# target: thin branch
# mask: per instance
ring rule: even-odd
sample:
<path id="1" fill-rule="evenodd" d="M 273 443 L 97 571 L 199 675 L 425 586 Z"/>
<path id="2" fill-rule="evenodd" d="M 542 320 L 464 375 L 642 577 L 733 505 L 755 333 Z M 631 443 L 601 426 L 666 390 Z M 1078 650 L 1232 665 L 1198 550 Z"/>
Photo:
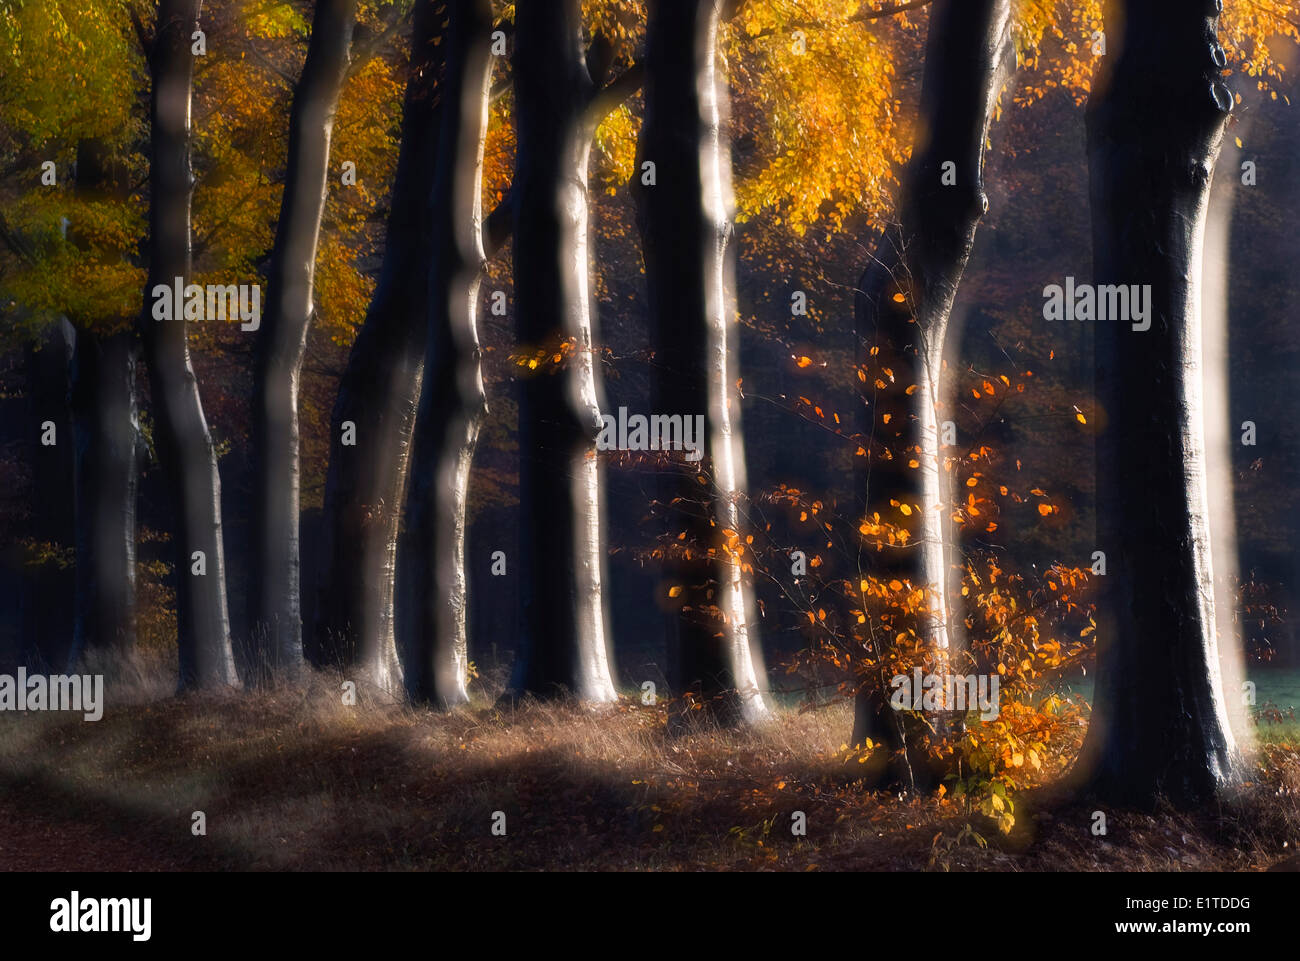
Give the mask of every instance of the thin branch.
<path id="1" fill-rule="evenodd" d="M 1281 20 L 1300 30 L 1300 21 L 1293 20 L 1284 13 L 1270 8 L 1254 0 L 1248 0 L 1252 5 L 1267 15 Z"/>
<path id="2" fill-rule="evenodd" d="M 821 21 L 789 21 L 781 28 L 769 28 L 752 35 L 753 40 L 768 37 L 787 30 L 824 30 L 850 23 L 863 23 L 885 18 L 927 6 L 934 0 L 904 0 L 906 1 L 878 8 L 868 9 L 865 5 L 838 25 Z"/>
<path id="3" fill-rule="evenodd" d="M 850 22 L 864 22 L 883 18 L 927 6 L 932 0 L 906 0 L 906 1 L 871 10 L 867 9 L 865 5 L 859 11 L 848 18 Z"/>
<path id="4" fill-rule="evenodd" d="M 4 241 L 6 246 L 21 260 L 30 266 L 34 266 L 37 262 L 37 258 L 31 248 L 20 234 L 10 228 L 4 216 L 0 213 L 0 236 Z"/>
<path id="5" fill-rule="evenodd" d="M 140 18 L 138 13 L 133 5 L 128 4 L 128 10 L 134 31 L 140 44 L 142 54 L 147 59 L 151 56 L 152 44 L 152 40 L 149 35 L 146 28 Z"/>
<path id="6" fill-rule="evenodd" d="M 282 79 L 291 90 L 295 88 L 297 83 L 297 79 L 284 71 L 273 63 L 257 48 L 256 44 L 250 40 L 248 47 L 254 57 L 262 66 Z"/>

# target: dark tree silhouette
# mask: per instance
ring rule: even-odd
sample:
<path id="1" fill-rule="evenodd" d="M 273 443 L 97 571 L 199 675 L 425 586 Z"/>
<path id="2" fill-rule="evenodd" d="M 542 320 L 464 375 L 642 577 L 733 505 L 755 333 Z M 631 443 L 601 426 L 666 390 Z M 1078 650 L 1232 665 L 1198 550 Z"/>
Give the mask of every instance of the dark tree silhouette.
<path id="1" fill-rule="evenodd" d="M 136 384 L 137 345 L 131 332 L 119 332 L 103 338 L 84 330 L 78 335 L 73 364 L 72 404 L 76 450 L 76 596 L 73 644 L 69 659 L 74 665 L 85 652 L 99 650 L 122 654 L 135 647 L 136 532 L 138 419 Z"/>
<path id="2" fill-rule="evenodd" d="M 71 546 L 75 537 L 75 525 L 68 507 L 74 500 L 75 451 L 71 441 L 73 423 L 69 400 L 69 373 L 76 342 L 75 328 L 64 318 L 60 318 L 24 349 L 30 460 L 32 467 L 32 511 L 28 534 L 37 545 L 53 545 L 56 549 Z M 67 602 L 76 576 L 51 559 L 34 564 L 20 554 L 15 562 L 29 573 L 19 600 L 22 647 L 19 653 L 27 663 L 61 666 L 67 658 L 74 624 L 73 609 Z M 46 423 L 53 424 L 55 444 L 48 445 L 43 442 Z"/>
<path id="3" fill-rule="evenodd" d="M 1090 99 L 1087 117 L 1095 284 L 1151 285 L 1150 328 L 1118 320 L 1098 323 L 1095 350 L 1099 434 L 1097 439 L 1098 547 L 1107 557 L 1107 575 L 1098 579 L 1098 658 L 1094 709 L 1080 765 L 1097 797 L 1118 802 L 1151 803 L 1160 795 L 1188 807 L 1215 796 L 1239 777 L 1239 756 L 1228 721 L 1225 696 L 1241 696 L 1222 688 L 1215 624 L 1202 402 L 1201 257 L 1211 179 L 1233 97 L 1221 78 L 1225 57 L 1216 39 L 1218 3 L 1127 0 L 1109 6 L 1106 23 L 1122 24 L 1121 36 L 1107 36 L 1114 66 Z"/>
<path id="4" fill-rule="evenodd" d="M 594 444 L 600 428 L 601 399 L 595 373 L 588 290 L 587 167 L 592 131 L 589 108 L 595 90 L 581 44 L 581 6 L 578 0 L 559 0 L 552 4 L 528 3 L 517 7 L 513 62 L 518 146 L 511 195 L 514 211 L 514 312 L 520 350 L 544 352 L 547 360 L 521 378 L 519 411 L 521 556 L 516 565 L 523 607 L 522 635 L 507 700 L 525 693 L 551 697 L 565 690 L 592 702 L 614 700 L 603 605 L 604 555 L 600 470 Z M 548 359 L 567 344 L 570 351 L 558 365 Z"/>
<path id="5" fill-rule="evenodd" d="M 132 329 L 103 333 L 84 324 L 78 332 L 72 366 L 70 401 L 74 425 L 75 457 L 76 596 L 70 665 L 74 667 L 85 653 L 96 650 L 120 655 L 134 648 L 136 624 L 136 519 L 140 438 L 136 386 L 138 342 Z M 76 189 L 81 198 L 92 202 L 105 197 L 123 198 L 129 182 L 126 173 L 99 141 L 85 139 L 77 144 Z M 81 241 L 79 224 L 68 226 L 68 238 L 75 243 Z"/>
<path id="6" fill-rule="evenodd" d="M 717 75 L 718 5 L 712 0 L 659 0 L 651 5 L 647 39 L 645 92 L 646 107 L 637 168 L 654 163 L 655 184 L 637 180 L 638 212 L 650 305 L 656 412 L 686 416 L 704 415 L 707 455 L 693 465 L 679 452 L 660 470 L 657 497 L 669 539 L 662 578 L 663 601 L 679 605 L 668 617 L 668 642 L 675 693 L 695 692 L 723 723 L 753 722 L 768 715 L 757 672 L 741 565 L 745 541 L 741 499 L 744 493 L 744 459 L 739 423 L 733 305 L 727 249 L 732 228 L 730 153 L 722 131 L 720 97 L 727 94 Z"/>

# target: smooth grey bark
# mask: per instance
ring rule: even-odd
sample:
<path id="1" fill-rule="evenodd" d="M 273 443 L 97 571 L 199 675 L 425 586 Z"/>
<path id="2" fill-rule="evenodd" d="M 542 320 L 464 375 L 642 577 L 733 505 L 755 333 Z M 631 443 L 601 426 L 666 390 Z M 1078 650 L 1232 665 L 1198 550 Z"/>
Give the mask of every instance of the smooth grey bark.
<path id="1" fill-rule="evenodd" d="M 1239 451 L 1240 421 L 1234 420 L 1230 357 L 1231 278 L 1234 255 L 1231 239 L 1238 191 L 1249 188 L 1242 184 L 1242 150 L 1226 139 L 1216 165 L 1210 196 L 1203 248 L 1202 299 L 1202 344 L 1207 476 L 1208 518 L 1214 563 L 1215 615 L 1220 664 L 1229 722 L 1240 749 L 1247 754 L 1254 750 L 1254 726 L 1242 686 L 1246 679 L 1245 654 L 1239 617 L 1240 589 L 1237 526 L 1234 486 L 1234 452 Z M 1238 138 L 1249 137 L 1254 111 L 1265 99 L 1253 84 L 1243 91 L 1244 111 L 1232 128 Z"/>
<path id="2" fill-rule="evenodd" d="M 446 50 L 443 2 L 419 0 L 414 7 L 411 45 L 398 163 L 393 187 L 381 273 L 366 318 L 353 345 L 333 409 L 324 504 L 324 540 L 315 639 L 326 663 L 358 667 L 369 682 L 385 692 L 400 689 L 402 674 L 396 645 L 394 603 L 399 531 L 421 385 L 427 326 L 428 278 L 431 242 L 427 201 L 432 191 L 441 115 L 440 87 Z M 342 443 L 346 424 L 353 425 L 355 445 Z"/>
<path id="3" fill-rule="evenodd" d="M 468 484 L 473 455 L 486 407 L 476 320 L 479 287 L 484 265 L 481 183 L 490 91 L 490 5 L 484 0 L 450 0 L 445 79 L 440 89 L 441 119 L 434 184 L 428 200 L 432 229 L 427 298 L 428 319 L 423 385 L 415 436 L 414 468 L 407 508 L 408 539 L 401 545 L 402 631 L 411 669 L 408 686 L 414 699 L 443 708 L 467 702 L 468 641 L 466 631 L 467 587 L 465 560 Z"/>
<path id="4" fill-rule="evenodd" d="M 328 188 L 330 146 L 339 96 L 347 74 L 357 0 L 321 0 L 315 6 L 308 52 L 292 101 L 285 185 L 268 275 L 267 307 L 256 338 L 251 430 L 253 499 L 249 565 L 249 639 L 260 660 L 254 671 L 293 676 L 302 664 L 299 511 L 300 480 L 298 403 L 300 374 L 313 307 L 313 287 L 317 247 Z"/>
<path id="5" fill-rule="evenodd" d="M 637 181 L 638 214 L 650 307 L 656 413 L 704 417 L 707 455 L 692 465 L 683 452 L 667 455 L 672 463 L 659 466 L 657 497 L 671 545 L 661 576 L 663 598 L 673 586 L 681 589 L 667 622 L 673 693 L 699 696 L 713 718 L 729 724 L 757 722 L 769 715 L 755 665 L 756 637 L 749 620 L 741 564 L 745 526 L 741 513 L 744 484 L 743 442 L 739 428 L 740 401 L 732 385 L 737 381 L 733 304 L 727 249 L 732 230 L 731 158 L 723 132 L 719 97 L 725 93 L 717 75 L 716 52 L 719 11 L 715 0 L 659 0 L 650 7 L 646 50 L 645 113 L 637 167 L 654 162 L 655 185 Z"/>
<path id="6" fill-rule="evenodd" d="M 1098 646 L 1095 702 L 1078 769 L 1093 796 L 1115 803 L 1152 804 L 1161 796 L 1180 806 L 1192 807 L 1218 795 L 1240 777 L 1240 756 L 1228 721 L 1215 632 L 1215 604 L 1209 528 L 1202 377 L 1201 287 L 1202 247 L 1211 181 L 1232 99 L 1220 72 L 1226 60 L 1216 38 L 1218 5 L 1210 1 L 1126 0 L 1108 7 L 1107 23 L 1123 24 L 1123 36 L 1108 35 L 1115 66 L 1090 98 L 1087 115 L 1095 284 L 1151 285 L 1149 330 L 1121 321 L 1099 322 L 1095 346 L 1099 433 L 1097 438 L 1098 548 L 1106 553 L 1108 574 L 1098 580 Z"/>
<path id="7" fill-rule="evenodd" d="M 372 679 L 395 678 L 392 653 L 395 642 L 394 585 L 398 569 L 399 533 L 423 375 L 431 236 L 427 203 L 435 171 L 442 101 L 437 91 L 443 69 L 444 4 L 423 0 L 414 6 L 413 46 L 397 172 L 394 184 L 383 265 L 369 312 L 350 354 L 332 417 L 330 462 L 326 479 L 323 564 L 315 639 L 324 660 L 334 663 L 378 665 L 367 669 Z M 489 258 L 507 242 L 513 229 L 513 200 L 509 193 L 483 221 L 482 241 Z M 605 89 L 623 94 L 601 102 L 607 113 L 634 91 L 626 74 Z M 403 662 L 419 656 L 405 647 L 416 631 L 403 629 L 397 653 Z M 352 422 L 357 445 L 342 445 L 343 425 Z M 450 583 L 464 583 L 463 567 L 447 575 Z M 422 616 L 401 600 L 403 619 Z M 426 578 L 417 572 L 411 582 L 420 583 Z"/>
<path id="8" fill-rule="evenodd" d="M 188 350 L 186 324 L 182 314 L 171 320 L 154 320 L 151 297 L 147 297 L 140 323 L 157 425 L 155 439 L 173 507 L 180 688 L 217 687 L 238 684 L 231 646 L 225 579 L 218 464 Z M 155 35 L 149 57 L 152 81 L 151 116 L 150 215 L 148 294 L 158 285 L 173 286 L 179 276 L 184 283 L 191 270 L 191 204 L 193 184 L 190 123 L 194 59 L 191 53 L 191 35 L 198 27 L 200 0 L 160 0 Z M 196 552 L 202 552 L 203 574 L 197 574 Z"/>
<path id="9" fill-rule="evenodd" d="M 876 441 L 866 457 L 865 476 L 858 485 L 861 513 L 878 509 L 883 519 L 901 520 L 891 501 L 919 506 L 919 534 L 907 548 L 887 547 L 863 566 L 931 591 L 931 615 L 921 618 L 921 627 L 940 648 L 948 648 L 951 612 L 946 597 L 953 542 L 940 436 L 940 375 L 953 302 L 988 201 L 983 186 L 983 158 L 988 132 L 1008 68 L 1010 49 L 1010 0 L 935 0 L 930 10 L 918 129 L 921 133 L 901 182 L 896 222 L 884 232 L 860 281 L 855 306 L 860 349 L 869 387 L 861 415 L 863 436 Z M 896 717 L 878 693 L 863 688 L 856 700 L 852 744 L 868 738 L 901 747 Z M 943 183 L 946 163 L 954 164 L 955 184 Z M 887 387 L 874 388 L 878 375 Z"/>
<path id="10" fill-rule="evenodd" d="M 587 165 L 592 133 L 586 114 L 595 89 L 581 44 L 581 10 L 579 0 L 559 0 L 550 4 L 526 3 L 517 7 L 514 57 L 517 151 L 511 197 L 514 208 L 514 285 L 517 338 L 520 350 L 556 351 L 566 341 L 573 349 L 561 364 L 545 363 L 521 378 L 519 411 L 521 556 L 515 568 L 521 583 L 522 629 L 513 677 L 504 697 L 510 701 L 524 694 L 551 697 L 566 691 L 586 701 L 605 702 L 616 699 L 610 667 L 602 587 L 605 564 L 599 464 L 594 444 L 600 429 L 601 399 L 595 373 L 588 287 Z"/>
<path id="11" fill-rule="evenodd" d="M 79 332 L 73 361 L 71 399 L 75 446 L 76 583 L 73 640 L 68 662 L 71 670 L 91 650 L 119 656 L 134 649 L 136 628 L 136 516 L 138 481 L 137 449 L 140 441 L 136 387 L 137 343 L 131 330 L 100 336 L 85 330 Z"/>

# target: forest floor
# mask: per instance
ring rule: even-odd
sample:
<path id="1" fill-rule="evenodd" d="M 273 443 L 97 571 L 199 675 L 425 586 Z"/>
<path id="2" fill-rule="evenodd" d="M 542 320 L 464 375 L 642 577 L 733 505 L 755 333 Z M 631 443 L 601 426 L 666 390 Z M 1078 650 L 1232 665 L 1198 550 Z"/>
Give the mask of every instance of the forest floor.
<path id="1" fill-rule="evenodd" d="M 1269 763 L 1231 807 L 1194 814 L 1109 812 L 1107 836 L 1093 836 L 1092 806 L 1052 798 L 1051 788 L 1017 798 L 1015 827 L 1005 836 L 949 798 L 906 799 L 864 789 L 859 765 L 843 758 L 851 712 L 842 702 L 809 712 L 786 711 L 754 733 L 706 731 L 669 738 L 665 710 L 629 701 L 600 712 L 562 704 L 526 705 L 503 714 L 484 704 L 441 715 L 394 705 L 343 706 L 337 680 L 318 674 L 304 687 L 215 696 L 153 694 L 109 707 L 95 724 L 69 714 L 0 714 L 0 870 L 839 870 L 1262 870 L 1294 856 L 1300 839 L 1300 758 L 1291 750 L 1269 750 Z M 806 815 L 807 836 L 791 835 L 795 811 Z M 492 835 L 495 811 L 505 814 L 505 837 Z M 205 814 L 206 835 L 191 831 L 195 811 Z M 962 829 L 969 824 L 987 841 L 984 847 Z"/>

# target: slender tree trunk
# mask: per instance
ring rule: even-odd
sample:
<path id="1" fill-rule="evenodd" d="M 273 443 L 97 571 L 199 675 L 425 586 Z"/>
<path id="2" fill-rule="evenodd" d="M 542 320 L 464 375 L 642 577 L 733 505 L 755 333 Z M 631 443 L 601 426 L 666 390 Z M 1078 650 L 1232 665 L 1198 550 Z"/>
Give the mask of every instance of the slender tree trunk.
<path id="1" fill-rule="evenodd" d="M 132 330 L 101 337 L 84 330 L 79 333 L 73 363 L 71 396 L 75 442 L 76 597 L 73 643 L 68 663 L 74 670 L 81 657 L 92 650 L 119 655 L 132 651 L 135 643 L 136 521 L 139 428 L 136 389 L 137 346 Z"/>
<path id="2" fill-rule="evenodd" d="M 918 528 L 907 547 L 886 547 L 870 567 L 930 592 L 930 612 L 919 627 L 940 648 L 948 648 L 950 611 L 946 597 L 953 542 L 940 432 L 940 379 L 949 319 L 959 283 L 973 246 L 976 228 L 988 205 L 983 186 L 983 154 L 991 121 L 1004 80 L 1010 46 L 1010 0 L 936 0 L 931 6 L 918 128 L 921 133 L 901 183 L 896 223 L 886 230 L 860 280 L 855 309 L 868 389 L 861 433 L 875 441 L 866 458 L 866 477 L 859 486 L 864 514 L 869 506 L 885 520 L 902 524 L 907 516 L 917 519 Z M 852 740 L 856 745 L 868 737 L 898 747 L 897 725 L 885 701 L 864 690 L 857 699 Z"/>
<path id="3" fill-rule="evenodd" d="M 1098 323 L 1096 349 L 1099 436 L 1097 441 L 1098 547 L 1107 557 L 1107 576 L 1099 579 L 1096 696 L 1080 766 L 1096 796 L 1113 802 L 1150 803 L 1161 795 L 1180 805 L 1194 805 L 1214 796 L 1239 776 L 1239 755 L 1228 722 L 1215 633 L 1214 587 L 1209 534 L 1203 402 L 1200 275 L 1210 184 L 1232 98 L 1220 75 L 1224 55 L 1216 40 L 1217 16 L 1212 3 L 1176 3 L 1171 0 L 1128 0 L 1110 5 L 1106 22 L 1123 26 L 1107 35 L 1116 65 L 1088 103 L 1088 134 L 1095 284 L 1150 285 L 1149 329 L 1120 319 Z"/>
<path id="4" fill-rule="evenodd" d="M 726 251 L 732 228 L 730 157 L 721 127 L 716 51 L 719 10 L 715 0 L 660 0 L 651 7 L 646 56 L 646 109 L 638 167 L 653 161 L 656 184 L 638 183 L 639 216 L 649 295 L 657 413 L 704 417 L 707 456 L 692 464 L 684 452 L 668 455 L 672 463 L 661 468 L 658 497 L 674 547 L 663 568 L 663 599 L 679 606 L 668 622 L 674 693 L 695 692 L 723 722 L 755 722 L 770 713 L 761 692 L 752 649 L 758 643 L 748 622 L 742 573 L 745 539 L 739 504 L 743 495 L 743 447 L 738 425 L 740 405 L 733 386 L 737 379 L 733 341 L 734 313 Z"/>
<path id="5" fill-rule="evenodd" d="M 403 545 L 401 582 L 413 588 L 401 629 L 410 632 L 411 693 L 418 699 L 444 708 L 467 701 L 467 665 L 465 545 L 469 472 L 480 427 L 486 408 L 476 324 L 478 290 L 485 257 L 482 245 L 481 176 L 487 124 L 490 77 L 490 5 L 484 0 L 452 0 L 445 81 L 440 92 L 442 117 L 435 180 L 429 204 L 432 212 L 432 247 L 428 278 L 428 324 L 424 384 L 416 430 L 414 475 L 408 505 L 409 541 Z"/>
<path id="6" fill-rule="evenodd" d="M 238 684 L 232 653 L 225 582 L 218 465 L 190 359 L 183 313 L 171 320 L 154 320 L 150 295 L 141 318 L 142 338 L 157 418 L 156 443 L 173 502 L 180 687 L 214 687 Z M 191 34 L 198 28 L 199 0 L 160 0 L 156 33 L 150 57 L 152 79 L 149 274 L 147 292 L 188 279 L 191 266 L 190 214 L 193 178 L 190 160 L 190 119 L 194 61 L 191 51 Z"/>
<path id="7" fill-rule="evenodd" d="M 514 66 L 518 151 L 511 195 L 514 206 L 514 278 L 519 349 L 545 352 L 544 361 L 522 378 L 519 419 L 521 557 L 517 566 L 523 605 L 523 631 L 507 700 L 524 693 L 550 697 L 566 690 L 585 700 L 603 702 L 616 699 L 610 668 L 602 590 L 605 563 L 599 465 L 594 444 L 600 428 L 600 398 L 595 374 L 588 288 L 587 165 L 591 139 L 583 119 L 593 91 L 581 43 L 581 12 L 579 0 L 558 0 L 552 4 L 528 3 L 517 7 Z M 567 343 L 569 349 L 558 364 L 549 359 Z"/>
<path id="8" fill-rule="evenodd" d="M 351 351 L 333 411 L 324 503 L 325 543 L 315 639 L 328 662 L 358 666 L 370 683 L 391 692 L 402 685 L 395 635 L 394 601 L 400 520 L 421 386 L 426 331 L 430 240 L 427 203 L 432 191 L 441 113 L 440 87 L 446 51 L 444 20 L 447 4 L 438 0 L 418 0 L 413 11 L 412 43 L 398 163 L 392 194 L 383 264 L 369 311 Z"/>
<path id="9" fill-rule="evenodd" d="M 256 350 L 252 434 L 253 468 L 253 524 L 249 578 L 250 641 L 262 660 L 258 668 L 293 676 L 302 660 L 299 536 L 299 379 L 313 307 L 313 286 L 317 247 L 328 188 L 330 145 L 340 92 L 346 78 L 357 0 L 321 0 L 316 4 L 309 48 L 291 110 L 286 180 L 268 278 L 268 308 L 259 328 Z"/>
<path id="10" fill-rule="evenodd" d="M 76 331 L 66 319 L 60 318 L 45 331 L 39 344 L 29 346 L 25 363 L 29 412 L 32 476 L 32 513 L 30 533 L 44 559 L 25 557 L 27 579 L 21 602 L 22 626 L 20 656 L 28 666 L 58 669 L 65 663 L 74 624 L 69 599 L 73 592 L 74 574 L 45 552 L 46 544 L 58 552 L 73 546 L 75 532 L 69 507 L 74 497 L 74 449 L 69 402 L 69 370 L 76 343 Z M 47 423 L 53 425 L 53 444 L 45 444 Z"/>

